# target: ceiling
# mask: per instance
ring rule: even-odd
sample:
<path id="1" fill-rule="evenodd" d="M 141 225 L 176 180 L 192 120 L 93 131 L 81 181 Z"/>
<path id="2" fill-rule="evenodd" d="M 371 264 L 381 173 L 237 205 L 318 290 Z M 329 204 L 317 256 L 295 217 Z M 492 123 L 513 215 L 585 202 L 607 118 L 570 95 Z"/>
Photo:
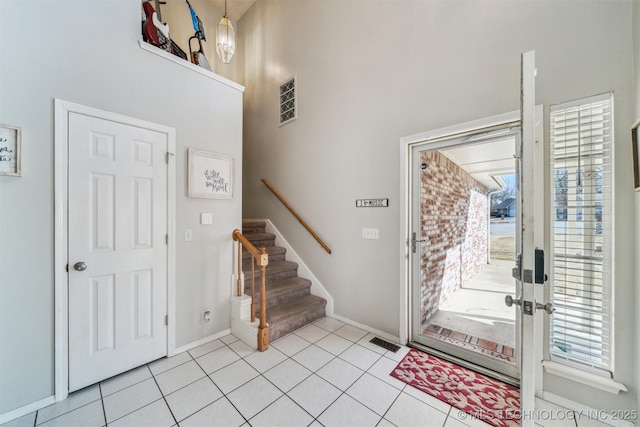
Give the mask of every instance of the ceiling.
<path id="1" fill-rule="evenodd" d="M 227 0 L 227 15 L 235 25 L 237 22 L 255 2 L 257 0 Z M 225 7 L 225 0 L 208 0 L 209 2 L 222 11 L 224 11 Z"/>
<path id="2" fill-rule="evenodd" d="M 497 190 L 505 186 L 505 182 L 500 176 L 515 173 L 515 137 L 512 135 L 501 138 L 493 139 L 483 143 L 456 145 L 451 148 L 439 149 L 440 152 L 468 173 L 475 179 L 487 187 L 491 190 Z"/>

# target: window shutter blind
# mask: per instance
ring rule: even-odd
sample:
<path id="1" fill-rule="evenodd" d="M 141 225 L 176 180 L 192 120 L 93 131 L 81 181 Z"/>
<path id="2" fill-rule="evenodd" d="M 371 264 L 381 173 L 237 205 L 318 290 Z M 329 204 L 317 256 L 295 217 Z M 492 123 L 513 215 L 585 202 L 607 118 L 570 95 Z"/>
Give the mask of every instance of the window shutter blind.
<path id="1" fill-rule="evenodd" d="M 612 147 L 612 125 L 613 107 L 611 94 L 605 94 L 551 107 L 550 125 L 551 143 L 552 244 L 552 264 L 551 299 L 557 311 L 550 317 L 550 354 L 552 359 L 581 365 L 602 373 L 610 370 L 612 333 L 611 322 L 611 289 L 612 187 L 611 183 Z"/>

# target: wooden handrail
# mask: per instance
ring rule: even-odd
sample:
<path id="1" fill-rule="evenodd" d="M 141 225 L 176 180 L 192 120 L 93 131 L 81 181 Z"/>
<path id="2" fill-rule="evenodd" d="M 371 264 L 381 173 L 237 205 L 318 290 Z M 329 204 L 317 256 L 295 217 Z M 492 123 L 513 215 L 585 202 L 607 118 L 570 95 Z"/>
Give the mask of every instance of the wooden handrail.
<path id="1" fill-rule="evenodd" d="M 277 191 L 273 187 L 266 179 L 262 179 L 262 181 L 267 187 L 280 201 L 291 213 L 304 227 L 315 239 L 325 250 L 329 254 L 331 254 L 331 250 L 326 244 L 311 228 L 297 213 Z"/>
<path id="2" fill-rule="evenodd" d="M 263 351 L 268 350 L 269 336 L 269 330 L 266 321 L 266 267 L 268 264 L 268 255 L 265 247 L 257 248 L 236 228 L 232 234 L 233 240 L 238 242 L 238 268 L 237 293 L 239 297 L 243 294 L 241 275 L 242 277 L 242 247 L 243 245 L 252 256 L 251 285 L 251 322 L 255 321 L 255 283 L 254 265 L 258 265 L 260 272 L 260 318 L 258 330 L 257 343 L 258 350 Z"/>

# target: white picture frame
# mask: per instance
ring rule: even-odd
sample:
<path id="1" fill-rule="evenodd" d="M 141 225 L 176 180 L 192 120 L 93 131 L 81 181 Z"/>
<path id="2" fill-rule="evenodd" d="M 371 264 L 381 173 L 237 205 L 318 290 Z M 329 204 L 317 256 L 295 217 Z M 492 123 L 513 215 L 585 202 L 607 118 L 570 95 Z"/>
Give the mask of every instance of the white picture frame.
<path id="1" fill-rule="evenodd" d="M 233 184 L 234 160 L 232 156 L 190 148 L 188 150 L 188 197 L 197 198 L 233 199 Z"/>
<path id="2" fill-rule="evenodd" d="M 17 127 L 0 124 L 0 175 L 21 177 L 21 128 Z"/>

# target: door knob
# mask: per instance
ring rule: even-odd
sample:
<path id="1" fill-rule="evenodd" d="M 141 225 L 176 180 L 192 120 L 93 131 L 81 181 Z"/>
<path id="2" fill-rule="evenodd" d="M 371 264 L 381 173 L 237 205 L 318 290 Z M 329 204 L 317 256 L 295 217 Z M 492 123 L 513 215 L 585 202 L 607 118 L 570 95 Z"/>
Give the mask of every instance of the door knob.
<path id="1" fill-rule="evenodd" d="M 546 313 L 550 315 L 554 313 L 556 310 L 556 309 L 551 302 L 546 302 L 548 303 L 543 304 L 536 302 L 536 309 L 543 309 L 545 312 Z"/>
<path id="2" fill-rule="evenodd" d="M 78 271 L 82 271 L 86 270 L 87 266 L 88 265 L 84 262 L 76 262 L 78 263 L 74 264 L 74 269 Z"/>
<path id="3" fill-rule="evenodd" d="M 505 298 L 505 302 L 506 306 L 510 307 L 515 304 L 516 305 L 520 305 L 522 304 L 522 300 L 520 299 L 515 299 L 510 295 L 506 295 Z"/>

